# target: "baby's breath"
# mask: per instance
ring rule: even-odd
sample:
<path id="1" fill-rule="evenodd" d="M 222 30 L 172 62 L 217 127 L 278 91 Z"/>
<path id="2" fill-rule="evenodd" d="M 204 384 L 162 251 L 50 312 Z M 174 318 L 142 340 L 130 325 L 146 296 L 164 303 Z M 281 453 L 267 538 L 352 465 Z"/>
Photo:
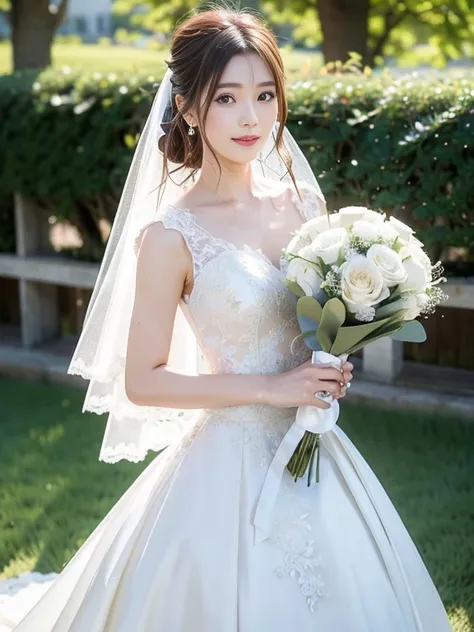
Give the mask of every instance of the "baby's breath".
<path id="1" fill-rule="evenodd" d="M 434 313 L 437 306 L 443 301 L 445 301 L 449 298 L 447 294 L 440 289 L 437 285 L 433 285 L 426 290 L 426 294 L 428 295 L 428 300 L 424 302 L 420 313 L 423 315 L 429 315 Z"/>
<path id="2" fill-rule="evenodd" d="M 321 289 L 323 289 L 330 298 L 338 297 L 342 294 L 341 283 L 341 271 L 339 267 L 334 264 L 331 269 L 327 273 L 325 278 L 321 284 Z"/>
<path id="3" fill-rule="evenodd" d="M 378 244 L 386 245 L 391 248 L 395 250 L 394 245 L 397 240 L 390 240 L 381 236 L 374 239 L 362 239 L 361 237 L 351 234 L 349 238 L 348 244 L 345 249 L 346 257 L 356 254 L 366 255 L 368 251 L 373 245 Z"/>
<path id="4" fill-rule="evenodd" d="M 375 316 L 375 308 L 370 306 L 366 306 L 368 307 L 362 307 L 355 313 L 355 317 L 358 321 L 365 322 L 370 322 L 374 320 Z"/>
<path id="5" fill-rule="evenodd" d="M 432 281 L 438 281 L 438 282 L 442 281 L 446 281 L 446 279 L 442 276 L 444 272 L 444 268 L 441 262 L 439 260 L 437 263 L 433 265 L 431 269 L 431 273 Z"/>

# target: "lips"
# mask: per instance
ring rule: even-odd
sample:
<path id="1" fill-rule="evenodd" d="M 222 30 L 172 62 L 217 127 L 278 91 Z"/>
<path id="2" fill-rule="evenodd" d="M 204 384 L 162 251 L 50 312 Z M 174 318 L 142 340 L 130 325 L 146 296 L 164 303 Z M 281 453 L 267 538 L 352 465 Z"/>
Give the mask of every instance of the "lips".
<path id="1" fill-rule="evenodd" d="M 237 143 L 242 146 L 250 146 L 254 144 L 258 141 L 260 137 L 256 136 L 244 136 L 240 137 L 231 139 L 233 140 Z"/>

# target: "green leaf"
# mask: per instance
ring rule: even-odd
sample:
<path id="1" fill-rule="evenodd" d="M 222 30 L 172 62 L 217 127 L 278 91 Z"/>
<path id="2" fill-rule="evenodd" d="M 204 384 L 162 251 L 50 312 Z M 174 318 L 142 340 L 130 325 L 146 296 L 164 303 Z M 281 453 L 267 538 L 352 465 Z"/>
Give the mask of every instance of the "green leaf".
<path id="1" fill-rule="evenodd" d="M 362 340 L 358 343 L 346 353 L 354 353 L 377 339 L 390 336 L 397 331 L 403 326 L 403 321 L 398 320 L 388 324 L 382 327 L 371 334 Z"/>
<path id="2" fill-rule="evenodd" d="M 323 350 L 327 352 L 331 352 L 331 349 L 342 326 L 345 321 L 346 315 L 346 310 L 343 302 L 336 298 L 332 298 L 324 305 L 319 326 L 317 333 L 317 338 Z"/>
<path id="3" fill-rule="evenodd" d="M 301 288 L 296 282 L 286 279 L 285 278 L 284 283 L 287 287 L 292 293 L 299 297 L 304 297 L 305 295 L 304 291 Z"/>
<path id="4" fill-rule="evenodd" d="M 396 333 L 392 334 L 392 339 L 406 342 L 414 342 L 419 343 L 424 342 L 427 338 L 426 332 L 423 326 L 419 321 L 414 320 L 412 321 L 405 322 L 403 326 Z"/>
<path id="5" fill-rule="evenodd" d="M 313 297 L 307 296 L 303 296 L 298 300 L 297 305 L 297 317 L 305 317 L 310 319 L 314 322 L 319 325 L 322 317 L 323 308 Z"/>
<path id="6" fill-rule="evenodd" d="M 399 320 L 399 315 L 397 314 L 381 320 L 363 324 L 343 327 L 339 331 L 330 352 L 336 356 L 349 351 L 352 353 L 366 344 L 366 340 L 372 335 L 376 336 L 376 332 L 387 324 L 391 324 Z M 364 344 L 360 344 L 363 340 Z"/>

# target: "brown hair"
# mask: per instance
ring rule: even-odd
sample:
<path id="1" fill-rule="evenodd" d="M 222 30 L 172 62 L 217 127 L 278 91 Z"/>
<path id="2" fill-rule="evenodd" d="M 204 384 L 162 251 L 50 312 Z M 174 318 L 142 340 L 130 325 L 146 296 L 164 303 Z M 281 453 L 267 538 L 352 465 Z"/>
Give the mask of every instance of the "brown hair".
<path id="1" fill-rule="evenodd" d="M 279 127 L 275 140 L 275 147 L 286 166 L 295 186 L 291 156 L 283 143 L 283 133 L 288 113 L 288 105 L 286 99 L 284 69 L 277 42 L 271 30 L 254 14 L 245 10 L 238 11 L 228 8 L 217 8 L 198 13 L 178 26 L 174 32 L 171 44 L 170 57 L 166 63 L 172 71 L 172 93 L 171 106 L 165 116 L 166 134 L 160 138 L 159 147 L 165 157 L 162 177 L 164 182 L 167 177 L 183 168 L 191 168 L 191 178 L 201 166 L 203 157 L 203 136 L 210 148 L 204 129 L 204 123 L 219 81 L 228 62 L 236 54 L 255 52 L 269 65 L 276 85 Z M 194 106 L 200 124 L 199 133 L 189 136 L 189 127 L 183 115 Z M 178 110 L 175 100 L 176 94 L 186 95 L 182 113 Z M 209 89 L 205 102 L 201 108 L 202 93 L 208 84 Z M 179 165 L 176 169 L 168 171 L 167 160 Z"/>

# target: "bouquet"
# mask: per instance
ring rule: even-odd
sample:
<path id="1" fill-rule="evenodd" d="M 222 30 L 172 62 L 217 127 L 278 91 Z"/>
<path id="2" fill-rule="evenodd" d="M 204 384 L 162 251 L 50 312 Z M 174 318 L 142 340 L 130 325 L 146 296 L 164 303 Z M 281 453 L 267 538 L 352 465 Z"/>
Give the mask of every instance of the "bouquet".
<path id="1" fill-rule="evenodd" d="M 298 297 L 296 307 L 298 322 L 306 345 L 313 350 L 312 363 L 327 362 L 340 367 L 350 354 L 379 338 L 389 336 L 399 341 L 422 342 L 426 339 L 425 329 L 417 319 L 420 315 L 433 313 L 438 304 L 447 297 L 437 285 L 444 280 L 442 264 L 433 265 L 411 228 L 397 219 L 364 207 L 345 207 L 334 213 L 309 220 L 298 230 L 283 253 L 288 262 L 285 282 L 289 290 Z M 311 406 L 298 408 L 296 423 L 306 431 L 286 467 L 296 480 L 308 472 L 308 487 L 311 480 L 315 455 L 317 451 L 316 481 L 319 481 L 319 448 L 321 435 L 336 423 L 338 415 L 338 403 L 327 393 L 314 394 L 331 403 L 331 409 L 323 410 Z"/>

